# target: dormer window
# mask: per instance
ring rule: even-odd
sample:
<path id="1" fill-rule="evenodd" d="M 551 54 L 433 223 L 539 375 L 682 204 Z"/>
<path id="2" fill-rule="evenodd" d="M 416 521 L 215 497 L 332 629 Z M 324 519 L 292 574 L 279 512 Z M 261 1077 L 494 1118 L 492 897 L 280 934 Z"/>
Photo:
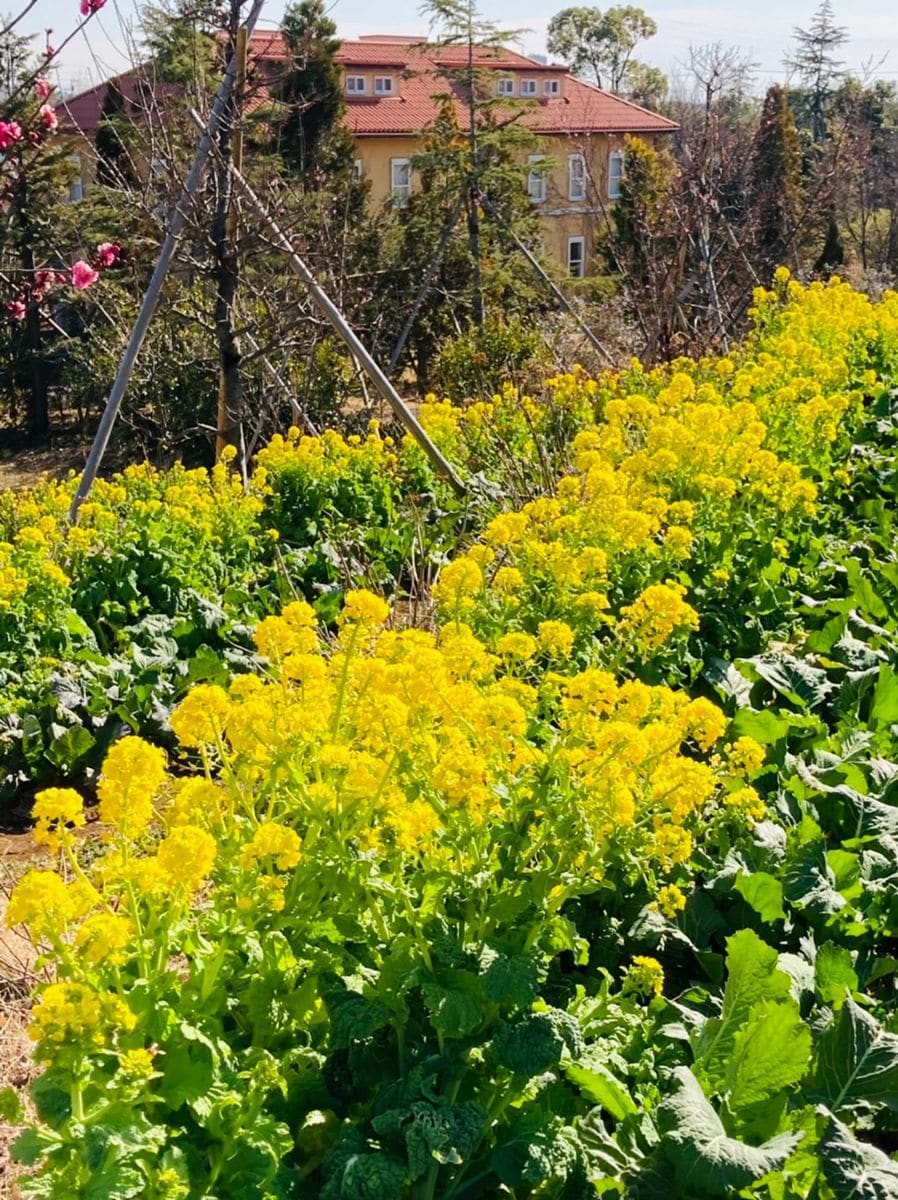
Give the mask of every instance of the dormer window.
<path id="1" fill-rule="evenodd" d="M 543 89 L 545 97 L 556 97 L 560 95 L 560 81 L 556 79 L 545 80 L 544 83 Z"/>
<path id="2" fill-rule="evenodd" d="M 364 76 L 347 76 L 346 81 L 346 93 L 349 95 L 357 95 L 366 93 L 366 80 Z"/>
<path id="3" fill-rule="evenodd" d="M 376 95 L 392 95 L 394 91 L 394 79 L 390 76 L 376 76 L 374 80 L 374 90 Z"/>
<path id="4" fill-rule="evenodd" d="M 497 82 L 497 86 L 496 91 L 498 96 L 513 96 L 514 92 L 514 80 L 511 78 L 500 78 Z"/>
<path id="5" fill-rule="evenodd" d="M 525 79 L 521 81 L 521 86 L 520 90 L 522 96 L 537 96 L 537 81 L 533 79 Z"/>

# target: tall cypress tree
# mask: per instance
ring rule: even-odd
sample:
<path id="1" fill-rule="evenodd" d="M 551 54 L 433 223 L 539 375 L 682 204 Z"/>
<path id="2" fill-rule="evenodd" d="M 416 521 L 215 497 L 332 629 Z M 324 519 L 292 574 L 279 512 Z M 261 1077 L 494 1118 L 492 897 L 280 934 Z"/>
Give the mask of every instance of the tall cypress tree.
<path id="1" fill-rule="evenodd" d="M 282 29 L 291 57 L 291 65 L 281 89 L 280 98 L 288 110 L 278 132 L 277 148 L 287 165 L 313 188 L 320 185 L 325 175 L 350 167 L 354 154 L 351 136 L 340 124 L 345 108 L 341 70 L 335 59 L 341 43 L 336 36 L 336 25 L 325 13 L 324 0 L 301 0 L 286 9 Z"/>
<path id="2" fill-rule="evenodd" d="M 751 173 L 751 193 L 755 216 L 756 239 L 759 255 L 766 266 L 772 266 L 783 262 L 793 249 L 797 212 L 800 199 L 802 165 L 800 139 L 786 92 L 778 85 L 773 85 L 766 94 L 752 156 Z"/>

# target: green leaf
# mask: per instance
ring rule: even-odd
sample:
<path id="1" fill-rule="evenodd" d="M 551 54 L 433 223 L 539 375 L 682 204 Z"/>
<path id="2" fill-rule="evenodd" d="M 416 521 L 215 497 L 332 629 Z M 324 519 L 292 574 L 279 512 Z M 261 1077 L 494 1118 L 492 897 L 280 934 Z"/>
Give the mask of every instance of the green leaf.
<path id="1" fill-rule="evenodd" d="M 812 1043 L 811 1029 L 802 1021 L 797 1005 L 766 1001 L 753 1007 L 751 1021 L 737 1032 L 728 1064 L 726 1080 L 728 1090 L 727 1103 L 734 1113 L 770 1098 L 803 1078 L 810 1062 Z"/>
<path id="2" fill-rule="evenodd" d="M 848 991 L 856 992 L 860 983 L 852 964 L 852 957 L 849 950 L 831 943 L 826 943 L 818 948 L 815 963 L 815 987 L 818 995 L 823 1002 L 838 1010 L 844 1002 Z"/>
<path id="3" fill-rule="evenodd" d="M 760 917 L 764 922 L 771 923 L 785 918 L 785 911 L 783 905 L 783 887 L 779 880 L 766 872 L 758 872 L 747 874 L 740 872 L 735 883 L 735 888 Z"/>
<path id="4" fill-rule="evenodd" d="M 681 1190 L 678 1194 L 691 1196 L 697 1193 L 713 1197 L 731 1197 L 740 1189 L 760 1179 L 770 1172 L 781 1169 L 800 1138 L 800 1134 L 786 1133 L 755 1147 L 728 1136 L 722 1122 L 705 1096 L 696 1078 L 687 1067 L 678 1067 L 672 1072 L 679 1089 L 658 1108 L 658 1126 L 662 1133 L 661 1151 L 672 1164 Z"/>
<path id="5" fill-rule="evenodd" d="M 761 940 L 752 930 L 744 929 L 727 939 L 727 962 L 728 974 L 721 1016 L 707 1021 L 697 1040 L 696 1057 L 703 1070 L 712 1081 L 722 1082 L 726 1078 L 728 1061 L 733 1053 L 737 1031 L 750 1021 L 754 1007 L 764 1001 L 791 1001 L 789 976 L 777 968 L 778 953 Z"/>
<path id="6" fill-rule="evenodd" d="M 733 737 L 749 736 L 763 745 L 774 745 L 788 735 L 792 723 L 785 717 L 778 715 L 769 709 L 754 711 L 747 708 L 740 708 L 730 725 L 730 731 Z"/>
<path id="7" fill-rule="evenodd" d="M 59 1139 L 49 1132 L 32 1127 L 27 1129 L 14 1140 L 9 1149 L 9 1154 L 13 1161 L 28 1166 L 32 1166 L 51 1149 L 59 1144 Z"/>
<path id="8" fill-rule="evenodd" d="M 898 1108 L 898 1036 L 883 1030 L 875 1018 L 847 996 L 836 1019 L 820 1038 L 817 1068 L 815 1080 L 818 1091 L 832 1111 L 836 1113 L 858 1101 L 877 1102 Z"/>
<path id="9" fill-rule="evenodd" d="M 898 721 L 898 674 L 890 664 L 884 662 L 880 667 L 876 687 L 874 691 L 870 717 L 870 723 L 878 728 L 887 728 Z"/>
<path id="10" fill-rule="evenodd" d="M 447 987 L 434 983 L 425 983 L 422 988 L 422 994 L 432 1025 L 445 1036 L 456 1038 L 464 1036 L 474 1030 L 481 1022 L 484 1016 L 482 1004 L 478 1000 L 476 996 L 465 990 Z"/>
<path id="11" fill-rule="evenodd" d="M 500 1024 L 492 1040 L 492 1049 L 498 1063 L 514 1073 L 530 1077 L 540 1074 L 557 1066 L 566 1049 L 574 1059 L 583 1053 L 582 1033 L 575 1019 L 561 1009 L 550 1009 L 546 1011 L 523 1014 L 510 1023 Z"/>
<path id="12" fill-rule="evenodd" d="M 95 739 L 87 729 L 80 725 L 67 729 L 53 740 L 46 750 L 46 758 L 64 774 L 69 775 L 75 772 L 78 765 L 96 744 Z"/>
<path id="13" fill-rule="evenodd" d="M 887 1200 L 898 1195 L 898 1165 L 878 1148 L 855 1138 L 849 1129 L 833 1118 L 820 1144 L 819 1151 L 824 1176 L 836 1200 Z"/>
<path id="14" fill-rule="evenodd" d="M 0 1119 L 10 1124 L 19 1124 L 25 1119 L 25 1110 L 18 1095 L 12 1087 L 4 1087 L 0 1092 Z"/>
<path id="15" fill-rule="evenodd" d="M 528 1009 L 538 994 L 539 973 L 534 958 L 520 956 L 512 957 L 493 953 L 491 959 L 484 956 L 481 963 L 484 992 L 488 1000 L 503 1007 L 512 1006 L 519 1009 Z"/>
<path id="16" fill-rule="evenodd" d="M 568 1081 L 578 1088 L 585 1097 L 595 1104 L 601 1105 L 615 1120 L 622 1121 L 626 1116 L 634 1114 L 639 1110 L 626 1088 L 602 1061 L 590 1061 L 586 1063 L 581 1061 L 564 1064 L 563 1070 Z"/>
<path id="17" fill-rule="evenodd" d="M 814 709 L 820 706 L 834 687 L 824 670 L 813 667 L 806 661 L 786 654 L 770 653 L 749 660 L 750 665 L 759 676 L 778 692 L 797 705 L 809 709 Z"/>

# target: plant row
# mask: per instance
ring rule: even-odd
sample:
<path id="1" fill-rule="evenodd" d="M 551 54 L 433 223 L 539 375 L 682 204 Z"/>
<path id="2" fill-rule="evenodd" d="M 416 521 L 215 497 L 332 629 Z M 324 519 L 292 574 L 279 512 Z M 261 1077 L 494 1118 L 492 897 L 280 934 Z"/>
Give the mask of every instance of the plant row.
<path id="1" fill-rule="evenodd" d="M 895 462 L 898 296 L 876 305 L 840 284 L 804 290 L 781 276 L 774 292 L 758 294 L 755 335 L 726 358 L 590 381 L 575 372 L 550 386 L 572 428 L 553 446 L 526 405 L 433 406 L 427 418 L 436 437 L 477 468 L 520 435 L 518 505 L 499 514 L 484 504 L 480 533 L 445 564 L 435 587 L 437 628 L 404 627 L 371 590 L 350 589 L 329 629 L 301 598 L 256 623 L 247 667 L 232 678 L 198 682 L 169 714 L 178 758 L 132 734 L 112 744 L 97 783 L 101 840 L 83 839 L 84 801 L 72 788 L 45 788 L 35 800 L 36 835 L 59 865 L 25 875 L 10 899 L 9 921 L 26 926 L 56 974 L 38 993 L 31 1030 L 45 1071 L 31 1092 L 38 1119 L 16 1144 L 35 1195 L 408 1200 L 751 1197 L 755 1200 L 883 1200 L 896 1194 L 898 1130 L 898 821 Z M 271 474 L 315 449 L 294 440 L 272 448 Z"/>

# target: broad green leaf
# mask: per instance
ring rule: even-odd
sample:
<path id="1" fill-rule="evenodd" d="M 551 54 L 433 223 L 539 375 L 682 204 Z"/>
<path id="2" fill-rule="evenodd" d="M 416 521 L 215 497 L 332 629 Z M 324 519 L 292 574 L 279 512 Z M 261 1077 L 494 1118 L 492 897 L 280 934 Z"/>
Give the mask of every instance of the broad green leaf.
<path id="1" fill-rule="evenodd" d="M 95 744 L 95 739 L 90 732 L 80 724 L 67 729 L 53 740 L 46 750 L 47 759 L 64 774 L 68 775 L 73 773 L 82 759 L 88 754 Z"/>
<path id="2" fill-rule="evenodd" d="M 752 683 L 738 669 L 734 664 L 723 659 L 711 656 L 703 673 L 704 676 L 723 699 L 733 699 L 738 709 L 749 705 Z"/>
<path id="3" fill-rule="evenodd" d="M 790 994 L 791 981 L 788 975 L 778 969 L 776 951 L 761 940 L 752 930 L 744 929 L 727 939 L 727 964 L 728 974 L 721 1016 L 708 1021 L 697 1038 L 696 1055 L 698 1064 L 711 1080 L 721 1082 L 726 1076 L 728 1062 L 733 1052 L 737 1032 L 750 1021 L 754 1007 L 765 1001 L 792 1002 Z"/>
<path id="4" fill-rule="evenodd" d="M 747 708 L 740 708 L 731 722 L 730 730 L 734 737 L 748 736 L 765 745 L 773 745 L 787 736 L 791 727 L 791 722 L 786 718 L 776 714 L 769 709 L 754 711 Z"/>
<path id="5" fill-rule="evenodd" d="M 898 1195 L 898 1164 L 876 1147 L 857 1139 L 845 1125 L 833 1118 L 820 1144 L 819 1150 L 824 1176 L 836 1200 L 889 1200 Z"/>
<path id="6" fill-rule="evenodd" d="M 898 721 L 898 674 L 890 664 L 884 663 L 880 666 L 876 687 L 874 693 L 870 716 L 870 723 L 879 728 L 887 728 Z"/>
<path id="7" fill-rule="evenodd" d="M 836 1019 L 820 1038 L 815 1082 L 818 1090 L 831 1110 L 836 1113 L 858 1101 L 877 1102 L 898 1108 L 898 1036 L 883 1030 L 875 1018 L 862 1009 L 851 997 L 847 997 Z"/>
<path id="8" fill-rule="evenodd" d="M 728 1064 L 726 1080 L 728 1106 L 735 1112 L 768 1099 L 801 1079 L 809 1067 L 812 1044 L 811 1029 L 802 1021 L 797 1005 L 766 1001 L 754 1007 L 751 1021 L 737 1032 Z"/>
<path id="9" fill-rule="evenodd" d="M 852 964 L 852 957 L 849 950 L 831 943 L 825 943 L 817 949 L 815 964 L 815 986 L 818 995 L 823 1002 L 837 1009 L 843 1004 L 849 991 L 855 992 L 860 982 Z"/>
<path id="10" fill-rule="evenodd" d="M 783 888 L 780 880 L 765 872 L 756 872 L 752 874 L 740 873 L 735 882 L 735 887 L 749 905 L 765 922 L 769 923 L 786 918 L 783 903 Z"/>
<path id="11" fill-rule="evenodd" d="M 468 1034 L 480 1024 L 483 1018 L 482 1002 L 474 995 L 464 990 L 445 987 L 435 983 L 427 983 L 422 988 L 422 995 L 433 1026 L 445 1036 L 458 1037 Z"/>
<path id="12" fill-rule="evenodd" d="M 17 1092 L 11 1087 L 5 1087 L 0 1090 L 0 1119 L 10 1124 L 17 1124 L 23 1122 L 25 1115 L 25 1111 Z"/>
<path id="13" fill-rule="evenodd" d="M 662 1134 L 661 1151 L 672 1164 L 683 1196 L 699 1194 L 714 1197 L 731 1197 L 738 1191 L 772 1171 L 781 1169 L 800 1138 L 800 1134 L 784 1133 L 756 1148 L 729 1136 L 692 1072 L 687 1067 L 676 1067 L 673 1072 L 679 1090 L 658 1108 L 658 1124 Z"/>
<path id="14" fill-rule="evenodd" d="M 563 1070 L 566 1078 L 584 1094 L 591 1102 L 601 1105 L 617 1122 L 637 1112 L 637 1107 L 629 1093 L 603 1062 L 591 1062 L 587 1063 L 565 1063 Z"/>
<path id="15" fill-rule="evenodd" d="M 777 691 L 795 704 L 812 710 L 820 706 L 835 686 L 828 680 L 826 671 L 813 667 L 805 660 L 784 654 L 770 653 L 750 659 L 750 664 L 754 671 Z"/>

